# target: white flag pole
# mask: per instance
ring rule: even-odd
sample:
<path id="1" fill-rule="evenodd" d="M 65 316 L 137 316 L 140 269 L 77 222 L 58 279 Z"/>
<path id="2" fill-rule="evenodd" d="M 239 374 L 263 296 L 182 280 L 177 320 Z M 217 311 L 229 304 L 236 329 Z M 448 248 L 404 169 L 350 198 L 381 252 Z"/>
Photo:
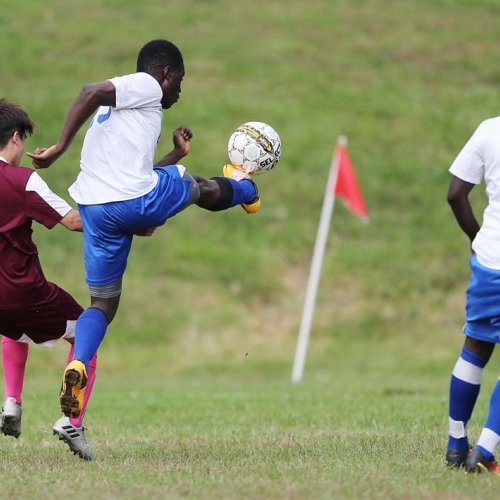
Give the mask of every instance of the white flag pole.
<path id="1" fill-rule="evenodd" d="M 291 379 L 293 383 L 299 383 L 302 379 L 311 327 L 313 318 L 316 297 L 326 245 L 330 223 L 335 201 L 335 186 L 337 181 L 339 162 L 339 158 L 337 154 L 337 148 L 335 148 L 329 173 L 315 245 L 306 293 L 298 339 L 292 373 Z M 347 138 L 341 135 L 336 143 L 345 147 L 347 146 Z"/>

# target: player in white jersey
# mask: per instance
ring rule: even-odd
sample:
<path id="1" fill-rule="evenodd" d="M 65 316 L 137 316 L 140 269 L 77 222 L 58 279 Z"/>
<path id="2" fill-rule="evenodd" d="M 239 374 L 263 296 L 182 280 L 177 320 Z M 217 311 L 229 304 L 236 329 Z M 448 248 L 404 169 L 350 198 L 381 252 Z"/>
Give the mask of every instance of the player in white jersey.
<path id="1" fill-rule="evenodd" d="M 500 342 L 500 116 L 483 121 L 449 168 L 453 176 L 448 193 L 448 201 L 459 225 L 471 242 L 472 255 L 470 260 L 471 274 L 466 297 L 466 320 L 463 331 L 466 336 L 462 351 L 451 376 L 449 405 L 449 435 L 446 459 L 449 465 L 463 467 L 469 472 L 487 471 L 500 475 L 500 468 L 495 459 L 495 451 L 500 441 L 500 378 L 491 395 L 488 416 L 476 445 L 471 451 L 468 439 L 468 427 L 480 389 L 483 370 L 492 355 L 495 345 Z M 478 223 L 469 200 L 469 192 L 484 179 L 489 203 L 484 211 L 482 226 Z"/>
<path id="2" fill-rule="evenodd" d="M 117 311 L 121 293 L 123 277 L 134 231 L 161 226 L 168 219 L 192 204 L 211 211 L 221 211 L 240 204 L 249 213 L 255 213 L 260 207 L 260 197 L 254 182 L 249 178 L 238 181 L 232 178 L 234 167 L 225 165 L 222 176 L 210 179 L 188 174 L 183 166 L 177 164 L 189 151 L 192 133 L 188 126 L 178 126 L 173 135 L 174 149 L 154 165 L 155 150 L 161 134 L 162 109 L 168 109 L 179 100 L 184 72 L 184 63 L 180 50 L 168 40 L 152 40 L 139 51 L 136 73 L 85 86 L 70 108 L 58 142 L 48 149 L 38 149 L 31 155 L 35 168 L 47 168 L 66 151 L 81 126 L 94 114 L 85 137 L 81 155 L 81 170 L 76 181 L 70 188 L 70 194 L 78 204 L 84 227 L 84 258 L 87 282 L 90 290 L 91 305 L 79 318 L 76 325 L 74 359 L 65 369 L 60 397 L 61 410 L 69 417 L 78 416 L 81 412 L 87 381 L 88 363 L 97 351 L 107 330 Z"/>

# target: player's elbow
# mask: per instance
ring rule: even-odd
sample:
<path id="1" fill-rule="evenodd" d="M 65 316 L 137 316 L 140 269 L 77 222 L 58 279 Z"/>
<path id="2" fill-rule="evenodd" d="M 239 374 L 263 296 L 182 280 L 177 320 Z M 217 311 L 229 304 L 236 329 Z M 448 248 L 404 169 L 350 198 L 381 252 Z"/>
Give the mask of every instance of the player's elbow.
<path id="1" fill-rule="evenodd" d="M 447 193 L 447 201 L 450 206 L 451 206 L 455 205 L 458 201 L 459 200 L 459 196 L 458 193 L 450 188 Z"/>
<path id="2" fill-rule="evenodd" d="M 454 177 L 450 184 L 447 195 L 447 200 L 449 205 L 453 207 L 459 205 L 463 204 L 468 202 L 468 198 L 470 191 L 474 188 L 474 184 L 464 181 L 455 176 Z"/>
<path id="3" fill-rule="evenodd" d="M 456 207 L 461 205 L 465 202 L 467 201 L 467 194 L 463 192 L 463 191 L 459 189 L 455 189 L 451 186 L 447 194 L 447 201 L 450 207 Z"/>

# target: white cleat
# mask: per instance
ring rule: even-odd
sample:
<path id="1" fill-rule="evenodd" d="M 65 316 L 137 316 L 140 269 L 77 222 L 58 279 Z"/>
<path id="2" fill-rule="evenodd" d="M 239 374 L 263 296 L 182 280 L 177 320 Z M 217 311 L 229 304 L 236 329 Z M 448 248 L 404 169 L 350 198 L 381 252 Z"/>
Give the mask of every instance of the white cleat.
<path id="1" fill-rule="evenodd" d="M 0 423 L 0 432 L 5 435 L 17 438 L 21 435 L 22 429 L 21 423 L 22 411 L 22 406 L 12 397 L 8 397 L 3 404 Z"/>
<path id="2" fill-rule="evenodd" d="M 59 440 L 62 440 L 68 444 L 70 450 L 81 458 L 90 461 L 94 457 L 93 452 L 86 440 L 84 433 L 84 427 L 76 427 L 71 424 L 69 418 L 64 416 L 54 423 L 53 430 L 53 434 L 58 436 Z"/>

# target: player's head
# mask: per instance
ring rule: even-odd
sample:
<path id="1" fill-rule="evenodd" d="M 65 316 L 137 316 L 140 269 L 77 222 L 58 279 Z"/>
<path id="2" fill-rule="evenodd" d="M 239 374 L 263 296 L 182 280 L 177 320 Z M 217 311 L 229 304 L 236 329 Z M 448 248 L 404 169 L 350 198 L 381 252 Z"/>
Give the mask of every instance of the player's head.
<path id="1" fill-rule="evenodd" d="M 163 92 L 163 96 L 161 102 L 163 109 L 168 109 L 179 99 L 181 90 L 181 83 L 185 72 L 182 54 L 176 45 L 169 41 L 161 39 L 149 41 L 140 51 L 137 60 L 137 72 L 144 72 L 149 74 L 155 78 L 159 83 Z"/>
<path id="2" fill-rule="evenodd" d="M 18 106 L 4 99 L 0 99 L 0 151 L 8 153 L 9 158 L 5 158 L 12 164 L 18 166 L 25 150 L 25 141 L 26 137 L 32 135 L 34 128 L 34 124 L 29 117 L 27 113 Z"/>

